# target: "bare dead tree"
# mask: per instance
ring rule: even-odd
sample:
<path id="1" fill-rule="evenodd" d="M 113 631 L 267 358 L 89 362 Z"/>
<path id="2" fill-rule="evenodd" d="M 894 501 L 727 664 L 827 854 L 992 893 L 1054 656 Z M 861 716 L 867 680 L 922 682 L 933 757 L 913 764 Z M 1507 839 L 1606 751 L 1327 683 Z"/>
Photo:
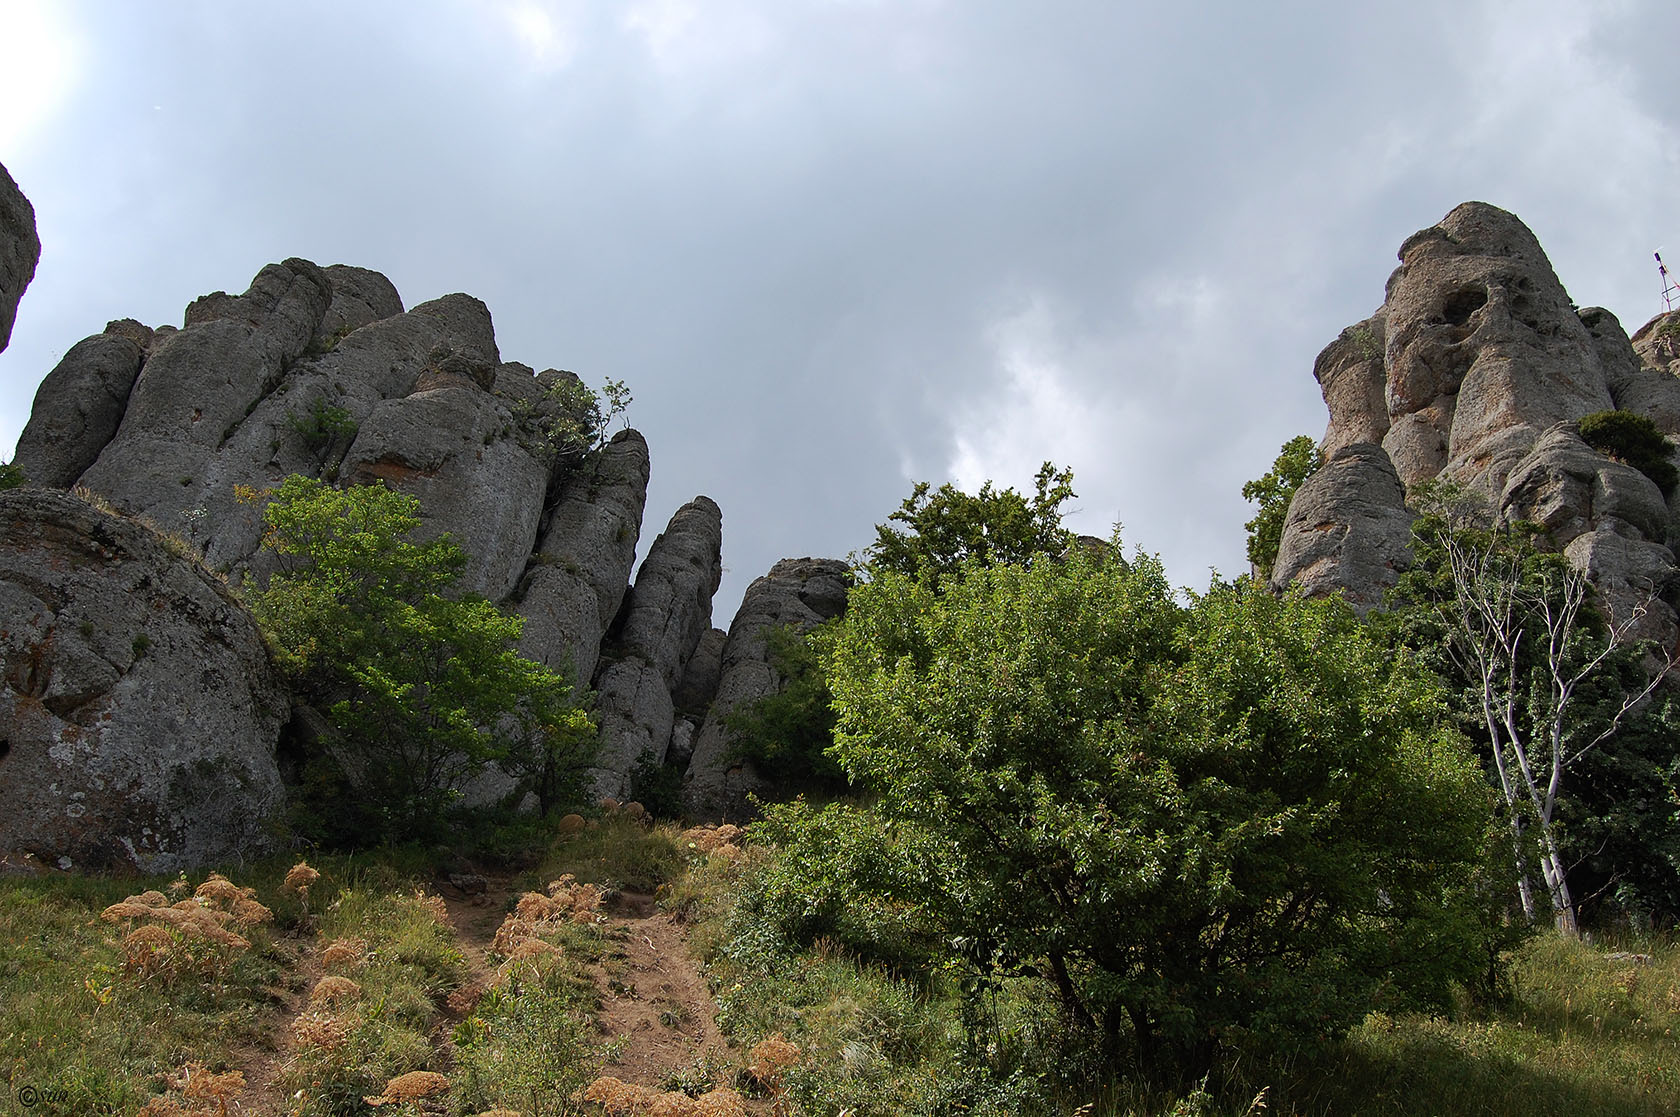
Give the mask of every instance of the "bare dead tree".
<path id="1" fill-rule="evenodd" d="M 1586 609 L 1594 591 L 1585 576 L 1560 556 L 1529 554 L 1513 537 L 1475 525 L 1488 522 L 1460 493 L 1435 494 L 1431 507 L 1446 523 L 1439 540 L 1453 591 L 1434 602 L 1435 615 L 1448 635 L 1447 648 L 1456 665 L 1479 690 L 1481 713 L 1511 830 L 1523 910 L 1531 922 L 1539 917 L 1527 830 L 1531 825 L 1539 871 L 1555 924 L 1561 933 L 1580 934 L 1553 819 L 1571 767 L 1616 734 L 1629 714 L 1645 702 L 1677 660 L 1672 651 L 1641 687 L 1623 691 L 1609 720 L 1594 727 L 1576 715 L 1582 686 L 1601 672 L 1616 652 L 1635 643 L 1634 634 L 1656 599 L 1655 587 L 1620 614 L 1608 616 L 1602 629 L 1587 623 Z"/>

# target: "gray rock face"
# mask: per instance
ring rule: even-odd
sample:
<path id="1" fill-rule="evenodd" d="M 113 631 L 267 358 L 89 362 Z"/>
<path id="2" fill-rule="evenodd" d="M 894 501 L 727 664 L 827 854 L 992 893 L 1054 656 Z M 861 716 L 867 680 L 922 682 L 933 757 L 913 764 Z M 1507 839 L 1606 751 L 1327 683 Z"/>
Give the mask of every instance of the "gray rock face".
<path id="1" fill-rule="evenodd" d="M 1390 279 L 1383 314 L 1387 327 L 1385 347 L 1386 403 L 1392 425 L 1383 445 L 1408 486 L 1442 471 L 1496 499 L 1509 472 L 1547 426 L 1614 406 L 1596 343 L 1575 311 L 1533 234 L 1512 214 L 1475 201 L 1455 208 L 1441 223 L 1409 237 L 1400 251 L 1402 263 Z"/>
<path id="2" fill-rule="evenodd" d="M 72 347 L 39 387 L 36 405 L 18 441 L 16 460 L 32 483 L 56 488 L 70 488 L 93 463 L 118 430 L 133 385 L 139 373 L 145 353 L 143 346 L 130 338 L 108 332 L 90 337 Z"/>
<path id="3" fill-rule="evenodd" d="M 1313 369 L 1330 413 L 1330 421 L 1320 451 L 1327 457 L 1351 443 L 1381 443 L 1390 426 L 1385 400 L 1385 376 L 1383 362 L 1385 327 L 1384 316 L 1380 313 L 1347 329 L 1319 354 Z"/>
<path id="4" fill-rule="evenodd" d="M 1636 469 L 1603 456 L 1580 439 L 1577 425 L 1565 423 L 1548 430 L 1512 471 L 1500 499 L 1499 512 L 1505 521 L 1527 520 L 1542 524 L 1559 550 L 1579 536 L 1602 527 L 1630 537 L 1660 541 L 1668 536 L 1668 507 L 1657 485 Z"/>
<path id="5" fill-rule="evenodd" d="M 1658 598 L 1675 575 L 1675 556 L 1666 544 L 1670 529 L 1669 509 L 1658 487 L 1640 471 L 1599 454 L 1581 440 L 1575 424 L 1561 424 L 1547 431 L 1511 474 L 1500 502 L 1500 514 L 1505 521 L 1528 520 L 1544 525 L 1553 547 L 1562 551 L 1599 591 L 1601 601 L 1614 617 L 1627 617 L 1642 612 L 1636 635 L 1673 648 L 1680 633 L 1673 609 Z"/>
<path id="6" fill-rule="evenodd" d="M 1293 583 L 1310 596 L 1343 595 L 1361 614 L 1381 605 L 1383 595 L 1411 563 L 1410 532 L 1413 516 L 1405 507 L 1405 489 L 1382 447 L 1368 443 L 1356 443 L 1343 448 L 1300 486 L 1290 506 L 1270 586 L 1278 593 Z"/>
<path id="7" fill-rule="evenodd" d="M 648 446 L 639 432 L 625 429 L 578 469 L 564 477 L 552 512 L 538 542 L 535 556 L 516 593 L 519 613 L 526 619 L 521 641 L 521 653 L 586 683 L 594 677 L 603 635 L 618 612 L 626 592 L 639 536 L 649 476 Z"/>
<path id="8" fill-rule="evenodd" d="M 181 512 L 201 506 L 207 473 L 230 434 L 278 384 L 286 367 L 304 353 L 331 298 L 330 283 L 320 269 L 304 260 L 265 267 L 242 297 L 218 293 L 200 298 L 187 308 L 185 329 L 156 340 L 132 388 L 119 430 L 80 481 L 131 515 L 144 515 L 172 528 L 181 523 Z"/>
<path id="9" fill-rule="evenodd" d="M 627 654 L 641 657 L 658 670 L 668 689 L 676 688 L 689 658 L 704 633 L 711 628 L 711 601 L 721 581 L 721 511 L 711 499 L 701 495 L 679 509 L 650 548 L 632 589 L 620 640 Z"/>
<path id="10" fill-rule="evenodd" d="M 666 530 L 653 543 L 624 604 L 617 639 L 618 655 L 599 670 L 596 684 L 601 746 L 593 781 L 597 794 L 620 796 L 628 791 L 628 774 L 645 755 L 654 764 L 664 764 L 675 716 L 672 696 L 696 647 L 710 627 L 712 597 L 721 581 L 721 513 L 714 501 L 701 495 L 675 512 Z"/>
<path id="11" fill-rule="evenodd" d="M 1334 471 L 1328 465 L 1302 488 L 1286 524 L 1273 586 L 1298 581 L 1316 594 L 1340 587 L 1363 609 L 1377 604 L 1402 560 L 1406 515 L 1386 465 L 1406 487 L 1444 475 L 1482 494 L 1499 516 L 1544 522 L 1555 545 L 1608 573 L 1625 557 L 1629 574 L 1606 573 L 1607 579 L 1644 584 L 1669 535 L 1670 508 L 1646 477 L 1587 448 L 1571 423 L 1590 413 L 1616 408 L 1643 414 L 1673 436 L 1680 428 L 1680 313 L 1657 318 L 1629 340 L 1615 316 L 1598 307 L 1575 311 L 1533 234 L 1512 214 L 1472 201 L 1406 240 L 1377 315 L 1345 331 L 1320 356 L 1314 370 L 1331 416 L 1322 450 L 1330 457 L 1380 438 L 1386 464 L 1366 450 Z"/>
<path id="12" fill-rule="evenodd" d="M 1680 309 L 1656 316 L 1637 331 L 1632 338 L 1633 348 L 1645 366 L 1680 377 Z"/>
<path id="13" fill-rule="evenodd" d="M 107 514 L 67 494 L 31 488 L 0 494 L 0 742 L 0 853 L 31 853 L 45 862 L 166 872 L 263 851 L 273 843 L 267 826 L 285 804 L 273 748 L 289 705 L 253 620 L 220 582 L 174 552 L 157 535 L 131 520 Z"/>
<path id="14" fill-rule="evenodd" d="M 723 650 L 728 636 L 722 629 L 712 628 L 703 633 L 672 696 L 676 709 L 701 717 L 714 699 L 721 679 Z"/>
<path id="15" fill-rule="evenodd" d="M 722 653 L 721 677 L 714 700 L 697 737 L 684 782 L 685 808 L 694 816 L 704 818 L 744 818 L 748 813 L 747 793 L 767 790 L 769 782 L 749 765 L 729 759 L 729 737 L 722 720 L 731 710 L 778 692 L 784 682 L 770 662 L 764 633 L 772 627 L 790 626 L 802 633 L 843 612 L 849 568 L 842 560 L 801 558 L 781 560 L 748 587 Z"/>
<path id="16" fill-rule="evenodd" d="M 3 165 L 0 165 L 0 352 L 7 347 L 15 321 L 17 307 L 24 291 L 34 276 L 41 249 L 36 227 L 33 208 Z"/>

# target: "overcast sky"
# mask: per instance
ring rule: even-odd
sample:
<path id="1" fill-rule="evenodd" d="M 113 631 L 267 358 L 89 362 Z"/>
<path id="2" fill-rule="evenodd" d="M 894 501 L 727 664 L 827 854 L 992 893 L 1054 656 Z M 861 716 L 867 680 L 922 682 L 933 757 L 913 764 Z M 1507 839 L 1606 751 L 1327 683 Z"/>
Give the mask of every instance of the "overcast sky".
<path id="1" fill-rule="evenodd" d="M 291 256 L 382 270 L 411 305 L 460 290 L 490 306 L 503 359 L 627 381 L 654 464 L 643 549 L 680 503 L 703 492 L 723 506 L 725 579 L 714 617 L 725 628 L 747 583 L 778 558 L 858 550 L 918 479 L 1026 487 L 1043 459 L 1074 468 L 1077 529 L 1103 535 L 1118 521 L 1129 543 L 1161 555 L 1180 585 L 1245 570 L 1242 483 L 1266 470 L 1284 440 L 1325 427 L 1311 361 L 1339 330 L 1377 308 L 1400 241 L 1468 198 L 1512 209 L 1535 230 L 1576 302 L 1610 307 L 1631 331 L 1662 308 L 1652 251 L 1668 246 L 1680 265 L 1680 5 L 1671 0 L 1456 0 L 1156 3 L 952 0 L 482 0 L 477 3 L 0 2 L 0 159 L 35 205 L 44 254 L 0 366 L 0 456 L 9 456 L 38 383 L 70 345 L 117 317 L 177 325 L 188 301 L 210 290 L 242 291 L 262 265 Z"/>

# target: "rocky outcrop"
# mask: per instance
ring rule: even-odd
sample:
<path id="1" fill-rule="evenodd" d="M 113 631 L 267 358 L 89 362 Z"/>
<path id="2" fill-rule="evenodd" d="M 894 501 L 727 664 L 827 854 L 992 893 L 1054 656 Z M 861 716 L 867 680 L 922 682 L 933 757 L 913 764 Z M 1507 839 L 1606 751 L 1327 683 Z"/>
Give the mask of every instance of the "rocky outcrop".
<path id="1" fill-rule="evenodd" d="M 632 430 L 586 453 L 575 374 L 502 360 L 488 307 L 468 295 L 452 294 L 406 309 L 395 287 L 377 271 L 294 259 L 263 268 L 243 295 L 208 294 L 188 307 L 180 330 L 121 321 L 72 348 L 41 386 L 18 453 L 29 477 L 55 489 L 82 486 L 123 514 L 145 522 L 186 556 L 199 550 L 207 567 L 260 585 L 276 560 L 262 549 L 262 493 L 293 473 L 339 483 L 384 483 L 419 498 L 424 538 L 448 533 L 468 555 L 461 587 L 524 615 L 523 652 L 600 689 L 607 748 L 603 779 L 617 793 L 643 751 L 662 758 L 674 731 L 673 691 L 687 704 L 707 702 L 717 673 L 690 675 L 688 662 L 710 627 L 711 598 L 720 580 L 721 514 L 703 496 L 677 513 L 626 595 L 645 505 L 650 463 L 645 440 Z M 62 641 L 35 643 L 48 675 Z M 690 738 L 704 708 L 684 709 Z"/>
<path id="2" fill-rule="evenodd" d="M 42 248 L 37 233 L 33 207 L 4 167 L 0 164 L 0 351 L 7 347 L 15 321 L 17 307 L 24 291 L 33 278 Z"/>
<path id="3" fill-rule="evenodd" d="M 676 715 L 672 695 L 682 681 L 686 665 L 711 624 L 711 601 L 721 581 L 721 511 L 711 499 L 701 495 L 682 507 L 650 548 L 624 605 L 615 631 L 609 639 L 615 653 L 600 669 L 596 682 L 601 745 L 592 779 L 597 794 L 619 796 L 629 791 L 630 772 L 642 761 L 661 766 L 665 761 Z"/>
<path id="4" fill-rule="evenodd" d="M 649 472 L 648 446 L 639 432 L 626 429 L 565 479 L 516 595 L 518 612 L 526 619 L 521 641 L 521 653 L 586 683 L 594 677 L 602 638 L 620 609 L 630 577 L 644 509 Z"/>
<path id="5" fill-rule="evenodd" d="M 254 622 L 221 582 L 147 527 L 51 489 L 26 489 L 0 494 L 0 785 L 0 854 L 33 856 L 49 864 L 162 872 L 262 852 L 273 843 L 272 824 L 285 804 L 273 748 L 289 705 Z"/>
<path id="6" fill-rule="evenodd" d="M 1505 521 L 1528 520 L 1543 524 L 1550 542 L 1590 575 L 1613 611 L 1649 606 L 1640 631 L 1671 646 L 1680 635 L 1672 608 L 1650 598 L 1672 581 L 1671 505 L 1648 477 L 1593 450 L 1580 439 L 1576 420 L 1613 407 L 1647 416 L 1669 435 L 1680 435 L 1680 314 L 1660 316 L 1629 339 L 1614 315 L 1600 307 L 1576 311 L 1532 233 L 1512 214 L 1474 201 L 1457 207 L 1442 222 L 1407 238 L 1377 314 L 1343 332 L 1319 357 L 1314 369 L 1331 416 L 1322 447 L 1330 461 L 1301 487 L 1288 516 L 1273 579 L 1274 589 L 1296 583 L 1312 594 L 1343 593 L 1361 610 L 1377 605 L 1404 565 L 1411 518 L 1403 503 L 1406 488 L 1441 476 L 1483 496 L 1492 515 Z"/>
<path id="7" fill-rule="evenodd" d="M 723 649 L 718 691 L 697 737 L 684 782 L 685 807 L 693 816 L 707 818 L 742 818 L 749 812 L 748 793 L 767 791 L 770 782 L 748 765 L 731 757 L 729 736 L 722 719 L 732 710 L 778 692 L 784 683 L 769 657 L 765 635 L 770 628 L 786 625 L 803 634 L 845 610 L 849 568 L 842 560 L 801 558 L 781 560 L 748 587 Z"/>
<path id="8" fill-rule="evenodd" d="M 1482 202 L 1459 205 L 1438 224 L 1409 237 L 1400 250 L 1401 265 L 1389 279 L 1384 306 L 1386 401 L 1391 426 L 1382 443 L 1408 486 L 1443 472 L 1495 499 L 1511 469 L 1550 425 L 1614 406 L 1596 345 L 1533 235 L 1515 216 Z"/>
<path id="9" fill-rule="evenodd" d="M 1339 450 L 1300 486 L 1289 508 L 1270 585 L 1277 591 L 1294 584 L 1313 597 L 1341 592 L 1360 613 L 1381 605 L 1384 594 L 1410 564 L 1410 531 L 1413 517 L 1405 505 L 1405 490 L 1394 467 L 1379 445 L 1356 442 Z"/>

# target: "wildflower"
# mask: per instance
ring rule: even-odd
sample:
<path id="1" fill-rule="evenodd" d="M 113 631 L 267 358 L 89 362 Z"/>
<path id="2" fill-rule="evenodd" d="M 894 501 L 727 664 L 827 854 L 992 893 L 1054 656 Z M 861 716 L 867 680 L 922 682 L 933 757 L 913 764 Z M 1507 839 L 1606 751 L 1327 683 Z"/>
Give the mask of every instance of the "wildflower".
<path id="1" fill-rule="evenodd" d="M 231 910 L 234 904 L 243 899 L 254 899 L 256 895 L 254 889 L 242 888 L 220 874 L 213 873 L 193 894 L 199 899 L 227 910 Z"/>
<path id="2" fill-rule="evenodd" d="M 377 1107 L 392 1104 L 403 1104 L 425 1098 L 448 1089 L 448 1079 L 440 1074 L 428 1071 L 412 1071 L 388 1080 L 383 1096 L 367 1096 L 363 1099 L 368 1105 Z"/>
<path id="3" fill-rule="evenodd" d="M 439 896 L 427 893 L 423 890 L 417 890 L 415 894 L 415 900 L 430 913 L 440 923 L 448 923 L 448 910 L 445 901 Z"/>
<path id="4" fill-rule="evenodd" d="M 242 927 L 249 927 L 272 921 L 273 913 L 271 909 L 253 899 L 242 898 L 234 903 L 232 914 L 234 922 Z"/>
<path id="5" fill-rule="evenodd" d="M 352 1022 L 331 1015 L 319 1013 L 307 1013 L 296 1018 L 293 1023 L 293 1034 L 296 1044 L 301 1048 L 311 1048 L 330 1051 L 340 1047 L 352 1030 Z"/>

